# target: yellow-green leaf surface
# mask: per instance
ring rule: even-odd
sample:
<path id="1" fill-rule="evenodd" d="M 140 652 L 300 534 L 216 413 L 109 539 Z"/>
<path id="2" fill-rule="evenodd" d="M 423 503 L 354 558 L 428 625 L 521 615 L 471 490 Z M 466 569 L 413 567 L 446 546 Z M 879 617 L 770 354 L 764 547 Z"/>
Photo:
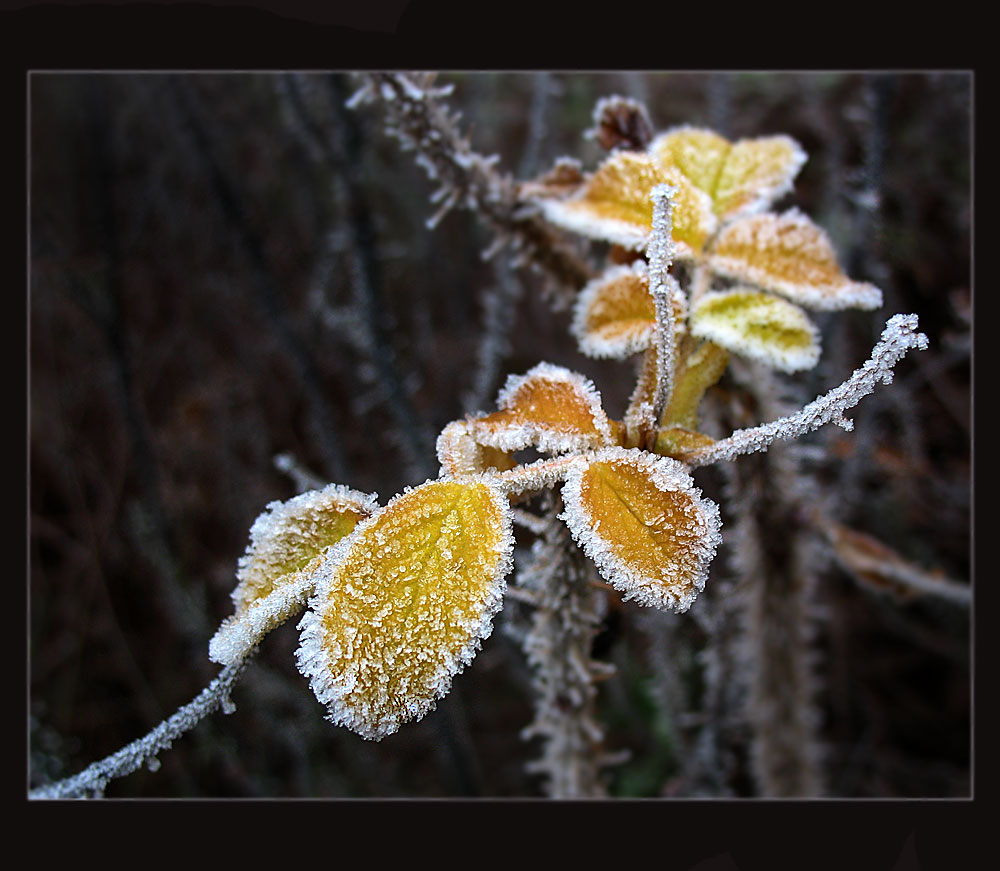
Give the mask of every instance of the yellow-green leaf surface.
<path id="1" fill-rule="evenodd" d="M 691 127 L 682 127 L 664 133 L 650 144 L 649 153 L 659 165 L 675 165 L 699 188 L 711 197 L 714 213 L 723 221 L 764 208 L 780 195 L 789 190 L 806 157 L 800 146 L 792 139 L 784 135 L 739 140 L 733 143 L 710 130 Z"/>
<path id="2" fill-rule="evenodd" d="M 696 188 L 678 168 L 670 166 L 659 167 L 646 153 L 620 152 L 609 157 L 596 171 L 580 195 L 563 199 L 541 199 L 545 218 L 559 225 L 592 238 L 600 239 L 635 250 L 644 250 L 652 227 L 652 190 L 657 184 L 666 183 L 675 188 L 672 217 L 676 257 L 691 258 L 700 252 L 716 224 L 709 196 Z"/>
<path id="3" fill-rule="evenodd" d="M 790 372 L 811 368 L 818 362 L 820 351 L 818 330 L 800 308 L 778 297 L 747 288 L 738 288 L 730 291 L 705 293 L 694 306 L 691 317 L 691 328 L 694 335 L 707 339 L 733 352 L 759 361 L 771 367 Z"/>
<path id="4" fill-rule="evenodd" d="M 696 429 L 698 425 L 698 411 L 700 403 L 707 389 L 716 383 L 722 375 L 728 363 L 729 353 L 725 348 L 710 341 L 704 341 L 696 348 L 677 369 L 670 400 L 662 416 L 662 423 L 675 425 L 689 429 Z"/>
<path id="5" fill-rule="evenodd" d="M 306 492 L 284 502 L 271 502 L 250 529 L 251 541 L 238 566 L 236 587 L 232 594 L 236 613 L 224 621 L 210 643 L 209 656 L 215 662 L 229 664 L 241 658 L 270 631 L 303 609 L 314 588 L 313 574 L 326 550 L 348 535 L 360 521 L 371 515 L 378 507 L 376 495 L 362 493 L 332 483 L 324 489 Z"/>
<path id="6" fill-rule="evenodd" d="M 852 281 L 842 272 L 827 234 L 802 213 L 793 209 L 781 215 L 764 214 L 734 222 L 720 233 L 708 263 L 716 273 L 776 292 L 803 306 L 817 310 L 876 309 L 882 304 L 881 290 L 871 284 Z"/>
<path id="7" fill-rule="evenodd" d="M 469 420 L 470 431 L 477 442 L 508 452 L 531 446 L 548 453 L 585 450 L 612 442 L 609 424 L 596 388 L 584 377 L 562 367 L 541 363 L 522 376 L 509 376 L 497 399 L 498 412 Z"/>
<path id="8" fill-rule="evenodd" d="M 375 741 L 395 732 L 402 723 L 425 715 L 450 688 L 453 676 L 469 664 L 491 630 L 491 621 L 501 602 L 513 546 L 509 505 L 503 491 L 487 478 L 433 480 L 397 496 L 326 555 L 310 609 L 300 622 L 301 642 L 297 655 L 300 670 L 307 676 L 318 699 L 329 708 L 329 719 Z"/>
<path id="9" fill-rule="evenodd" d="M 719 511 L 715 503 L 703 497 L 679 462 L 635 449 L 609 448 L 580 460 L 568 475 L 563 490 L 565 510 L 562 516 L 574 537 L 610 584 L 641 604 L 681 612 L 687 610 L 703 588 L 710 563 L 721 540 Z"/>

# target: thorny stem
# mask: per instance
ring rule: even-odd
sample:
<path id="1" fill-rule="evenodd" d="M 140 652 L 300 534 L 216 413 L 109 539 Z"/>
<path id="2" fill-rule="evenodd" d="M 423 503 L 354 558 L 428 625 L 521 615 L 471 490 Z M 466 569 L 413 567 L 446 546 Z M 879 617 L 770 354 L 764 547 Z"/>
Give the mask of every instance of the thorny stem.
<path id="1" fill-rule="evenodd" d="M 522 738 L 542 737 L 544 743 L 541 757 L 528 765 L 528 771 L 546 775 L 545 790 L 549 797 L 559 799 L 599 798 L 606 794 L 599 775 L 602 767 L 620 760 L 600 752 L 604 733 L 594 718 L 596 694 L 595 681 L 609 675 L 611 666 L 592 660 L 589 652 L 602 615 L 603 594 L 588 584 L 593 567 L 572 544 L 568 531 L 557 519 L 558 507 L 556 503 L 546 512 L 546 532 L 534 545 L 530 563 L 521 575 L 523 585 L 534 594 L 536 608 L 532 616 L 532 625 L 523 643 L 529 663 L 534 669 L 535 719 L 522 732 Z"/>
<path id="2" fill-rule="evenodd" d="M 863 397 L 873 392 L 878 382 L 887 384 L 892 382 L 892 367 L 911 349 L 925 349 L 928 345 L 927 336 L 916 331 L 918 320 L 916 314 L 892 316 L 887 323 L 880 340 L 868 361 L 842 384 L 808 404 L 799 412 L 756 427 L 739 430 L 707 447 L 693 450 L 685 458 L 687 465 L 693 468 L 726 460 L 731 460 L 740 455 L 766 450 L 770 444 L 779 439 L 795 439 L 833 421 L 847 430 L 853 429 L 853 423 L 844 417 L 844 412 L 856 405 Z"/>
<path id="3" fill-rule="evenodd" d="M 759 793 L 766 797 L 818 796 L 823 790 L 816 740 L 815 679 L 811 669 L 811 644 L 810 605 L 816 561 L 794 457 L 782 444 L 772 451 L 752 456 L 727 468 L 726 501 L 736 522 L 731 539 L 733 564 L 738 573 L 740 594 L 746 601 L 743 609 L 744 634 L 749 670 L 747 716 L 753 731 L 750 762 Z M 759 365 L 750 370 L 744 382 L 762 414 L 780 413 L 773 376 Z"/>
<path id="4" fill-rule="evenodd" d="M 224 668 L 216 678 L 193 701 L 181 708 L 143 737 L 90 766 L 79 774 L 29 791 L 29 799 L 50 799 L 92 797 L 100 797 L 109 781 L 132 773 L 145 763 L 150 762 L 163 750 L 168 749 L 176 739 L 192 729 L 203 719 L 220 707 L 227 711 L 231 710 L 230 692 L 253 655 L 253 650 L 246 657 Z"/>
<path id="5" fill-rule="evenodd" d="M 519 251 L 522 259 L 529 261 L 562 284 L 576 289 L 583 286 L 593 277 L 591 268 L 554 235 L 550 227 L 518 198 L 513 181 L 494 170 L 495 157 L 485 157 L 471 150 L 467 141 L 458 131 L 456 120 L 439 101 L 449 90 L 418 86 L 416 78 L 400 73 L 374 73 L 369 75 L 367 83 L 347 104 L 353 106 L 364 101 L 379 101 L 389 116 L 391 129 L 406 149 L 417 151 L 418 162 L 432 179 L 442 184 L 435 201 L 443 201 L 441 209 L 430 221 L 433 226 L 451 207 L 462 206 L 471 209 L 491 226 L 500 242 L 511 241 Z"/>

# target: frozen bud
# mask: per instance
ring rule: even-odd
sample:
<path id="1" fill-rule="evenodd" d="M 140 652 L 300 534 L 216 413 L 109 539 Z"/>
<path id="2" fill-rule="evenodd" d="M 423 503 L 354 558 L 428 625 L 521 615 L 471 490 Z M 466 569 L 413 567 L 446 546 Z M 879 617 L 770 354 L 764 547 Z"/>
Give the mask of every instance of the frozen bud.
<path id="1" fill-rule="evenodd" d="M 610 151 L 615 149 L 636 150 L 644 150 L 652 138 L 652 129 L 646 108 L 635 100 L 617 95 L 600 99 L 596 104 L 593 116 L 595 126 L 586 132 L 586 136 L 595 140 L 604 149 Z"/>

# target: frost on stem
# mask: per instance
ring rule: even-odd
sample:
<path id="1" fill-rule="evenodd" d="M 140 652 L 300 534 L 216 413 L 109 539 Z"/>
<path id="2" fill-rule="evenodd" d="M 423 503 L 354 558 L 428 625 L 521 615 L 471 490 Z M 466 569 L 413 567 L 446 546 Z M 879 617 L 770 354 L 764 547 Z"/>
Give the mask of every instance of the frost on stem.
<path id="1" fill-rule="evenodd" d="M 654 301 L 656 320 L 657 376 L 653 404 L 653 419 L 658 421 L 670 398 L 673 386 L 675 331 L 671 298 L 679 289 L 676 281 L 668 274 L 675 252 L 672 236 L 673 199 L 677 190 L 663 183 L 654 187 L 651 193 L 653 204 L 652 228 L 647 251 L 649 263 L 649 288 Z"/>
<path id="2" fill-rule="evenodd" d="M 567 531 L 556 518 L 558 507 L 550 507 L 544 518 L 536 518 L 539 538 L 534 544 L 527 562 L 519 574 L 519 587 L 531 592 L 536 607 L 522 645 L 533 674 L 535 717 L 521 733 L 522 739 L 542 738 L 541 756 L 527 765 L 527 771 L 543 775 L 546 795 L 558 799 L 600 798 L 606 794 L 600 775 L 601 768 L 621 760 L 602 752 L 603 731 L 595 717 L 596 681 L 610 676 L 612 667 L 591 659 L 591 647 L 605 610 L 604 594 L 592 585 L 593 568 L 571 544 Z"/>
<path id="3" fill-rule="evenodd" d="M 49 799 L 101 797 L 109 781 L 133 773 L 145 763 L 152 762 L 160 751 L 170 748 L 174 740 L 194 728 L 200 721 L 220 707 L 228 713 L 233 710 L 229 697 L 233 686 L 249 661 L 247 657 L 224 668 L 216 679 L 191 702 L 180 709 L 144 737 L 130 744 L 72 777 L 37 788 L 29 793 L 30 799 Z"/>
<path id="4" fill-rule="evenodd" d="M 865 396 L 873 392 L 878 383 L 889 384 L 893 381 L 893 368 L 909 350 L 928 348 L 928 340 L 925 334 L 917 332 L 918 319 L 915 314 L 897 314 L 890 318 L 870 358 L 842 384 L 807 405 L 797 413 L 756 427 L 740 430 L 710 446 L 692 451 L 686 459 L 689 466 L 696 467 L 734 458 L 740 455 L 766 450 L 769 445 L 779 439 L 794 439 L 832 422 L 849 431 L 854 425 L 843 413 L 854 406 Z"/>

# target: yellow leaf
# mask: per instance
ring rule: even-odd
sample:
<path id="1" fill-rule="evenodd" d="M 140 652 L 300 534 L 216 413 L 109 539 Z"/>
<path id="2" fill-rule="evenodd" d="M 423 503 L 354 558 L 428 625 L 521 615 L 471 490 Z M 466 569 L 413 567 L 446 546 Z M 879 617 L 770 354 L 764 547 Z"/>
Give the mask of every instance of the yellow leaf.
<path id="1" fill-rule="evenodd" d="M 301 672 L 307 676 L 318 699 L 329 708 L 328 719 L 376 741 L 396 731 L 402 723 L 425 715 L 450 688 L 453 676 L 471 662 L 482 642 L 490 634 L 492 617 L 499 607 L 512 561 L 513 542 L 509 504 L 502 490 L 488 478 L 471 478 L 430 481 L 396 497 L 328 554 L 309 610 L 300 623 L 301 645 L 296 655 Z"/>
<path id="2" fill-rule="evenodd" d="M 623 358 L 650 347 L 655 339 L 655 305 L 649 290 L 648 267 L 643 259 L 628 265 L 612 267 L 584 287 L 577 298 L 571 330 L 579 341 L 581 350 L 590 356 Z M 686 297 L 681 293 L 675 293 L 673 299 L 675 334 L 678 340 L 686 328 Z"/>
<path id="3" fill-rule="evenodd" d="M 705 338 L 731 351 L 787 372 L 810 368 L 818 362 L 820 351 L 818 331 L 803 311 L 796 306 L 775 296 L 746 288 L 737 288 L 729 291 L 705 293 L 694 306 L 691 317 L 691 328 L 693 335 Z"/>
<path id="4" fill-rule="evenodd" d="M 600 396 L 593 384 L 582 376 L 564 368 L 542 362 L 523 376 L 510 376 L 497 398 L 498 412 L 469 421 L 470 431 L 477 442 L 509 453 L 532 445 L 542 452 L 555 453 L 585 450 L 611 443 L 612 438 L 607 417 L 602 407 Z"/>
<path id="5" fill-rule="evenodd" d="M 765 214 L 734 222 L 720 233 L 709 259 L 709 266 L 717 273 L 779 293 L 799 304 L 816 310 L 875 309 L 882 304 L 881 290 L 871 284 L 851 281 L 840 269 L 831 243 L 826 233 L 801 212 L 793 209 L 781 215 Z"/>
<path id="6" fill-rule="evenodd" d="M 250 529 L 251 542 L 238 564 L 237 585 L 232 594 L 235 610 L 234 615 L 226 619 L 210 643 L 209 656 L 213 661 L 228 664 L 242 657 L 271 630 L 303 609 L 314 585 L 312 576 L 326 550 L 350 533 L 358 523 L 377 509 L 377 495 L 357 492 L 335 483 L 323 489 L 304 493 L 284 502 L 271 502 Z"/>
<path id="7" fill-rule="evenodd" d="M 599 167 L 580 194 L 564 199 L 540 199 L 546 219 L 578 233 L 635 250 L 645 250 L 652 224 L 652 206 L 651 193 L 656 184 L 667 183 L 676 189 L 673 204 L 673 238 L 678 259 L 690 259 L 698 255 L 716 224 L 708 195 L 695 187 L 680 170 L 672 166 L 660 167 L 645 153 L 620 152 L 611 156 Z"/>
<path id="8" fill-rule="evenodd" d="M 710 130 L 682 126 L 665 133 L 651 143 L 649 152 L 660 165 L 676 165 L 697 187 L 710 195 L 716 217 L 724 221 L 765 208 L 779 196 L 789 190 L 806 157 L 799 145 L 792 139 L 783 135 L 739 140 L 734 144 Z"/>
<path id="9" fill-rule="evenodd" d="M 563 488 L 564 512 L 562 516 L 574 537 L 610 584 L 641 604 L 682 612 L 688 609 L 704 586 L 709 565 L 721 540 L 718 506 L 703 497 L 680 462 L 634 449 L 608 448 L 576 463 Z"/>

